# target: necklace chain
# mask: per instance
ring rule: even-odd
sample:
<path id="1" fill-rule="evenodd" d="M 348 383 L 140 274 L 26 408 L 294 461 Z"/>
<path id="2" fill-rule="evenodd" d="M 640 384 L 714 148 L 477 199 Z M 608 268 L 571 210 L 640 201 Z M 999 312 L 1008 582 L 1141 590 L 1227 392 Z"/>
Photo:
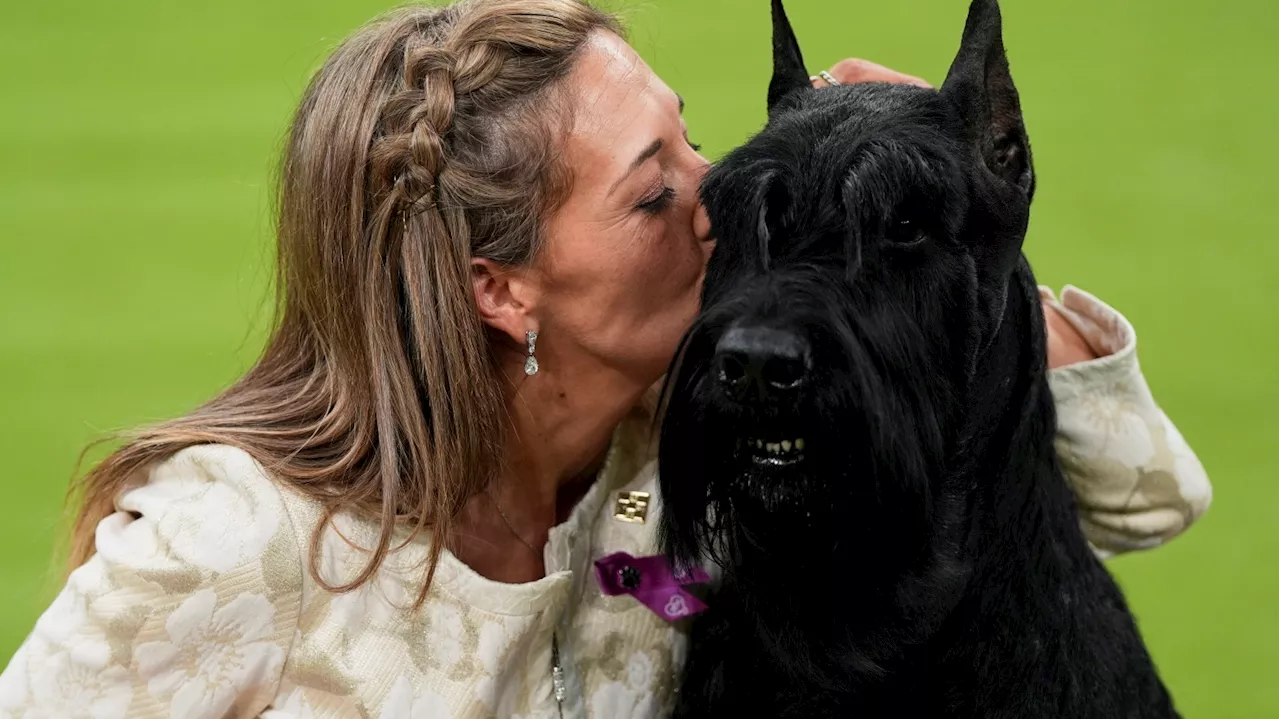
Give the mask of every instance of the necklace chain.
<path id="1" fill-rule="evenodd" d="M 556 701 L 559 715 L 563 718 L 563 702 L 567 695 L 564 673 L 560 660 L 557 633 L 553 629 L 552 636 L 552 673 L 553 693 Z M 518 532 L 508 518 L 495 497 L 486 489 L 485 491 L 500 517 L 510 532 L 536 556 L 541 559 L 543 554 L 538 550 Z"/>
<path id="2" fill-rule="evenodd" d="M 496 499 L 489 490 L 485 489 L 486 493 L 493 504 L 499 516 L 505 525 L 515 538 L 523 544 L 538 558 L 542 560 L 543 554 L 521 535 L 514 527 Z"/>

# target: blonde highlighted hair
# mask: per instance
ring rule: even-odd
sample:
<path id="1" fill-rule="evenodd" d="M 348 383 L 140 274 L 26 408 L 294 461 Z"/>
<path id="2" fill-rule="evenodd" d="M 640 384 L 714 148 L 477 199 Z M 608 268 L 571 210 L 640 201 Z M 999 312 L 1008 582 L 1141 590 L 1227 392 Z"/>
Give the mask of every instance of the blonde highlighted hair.
<path id="1" fill-rule="evenodd" d="M 276 311 L 274 327 L 260 360 L 232 387 L 188 415 L 132 434 L 126 443 L 72 486 L 79 508 L 71 538 L 70 563 L 76 567 L 92 556 L 95 526 L 114 511 L 115 497 L 151 465 L 192 444 L 222 443 L 246 450 L 278 481 L 323 503 L 326 519 L 339 510 L 357 509 L 380 517 L 380 538 L 363 573 L 333 591 L 346 591 L 367 582 L 386 557 L 398 524 L 430 533 L 432 550 L 424 595 L 462 503 L 493 479 L 507 428 L 504 392 L 488 337 L 474 306 L 469 260 L 482 257 L 510 266 L 528 264 L 536 253 L 542 222 L 568 192 L 569 171 L 557 162 L 558 135 L 572 107 L 561 83 L 593 31 L 620 31 L 616 19 L 578 0 L 466 0 L 441 8 L 414 6 L 395 11 L 363 27 L 340 46 L 311 80 L 292 124 L 278 187 Z M 313 532 L 312 550 L 323 531 L 323 522 Z"/>

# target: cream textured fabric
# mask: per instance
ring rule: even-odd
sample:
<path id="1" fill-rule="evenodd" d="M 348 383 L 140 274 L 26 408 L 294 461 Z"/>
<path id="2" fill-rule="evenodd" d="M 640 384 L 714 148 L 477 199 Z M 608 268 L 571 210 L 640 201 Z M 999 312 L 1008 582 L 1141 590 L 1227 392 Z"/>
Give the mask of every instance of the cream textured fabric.
<path id="1" fill-rule="evenodd" d="M 157 466 L 117 500 L 118 511 L 98 525 L 96 555 L 73 575 L 0 677 L 0 717 L 176 718 L 255 717 L 282 719 L 366 717 L 398 719 L 517 717 L 558 718 L 550 672 L 552 632 L 557 634 L 568 687 L 564 718 L 635 719 L 663 716 L 669 709 L 686 649 L 685 626 L 668 624 L 629 597 L 604 597 L 595 585 L 590 562 L 612 552 L 655 554 L 656 495 L 648 409 L 639 408 L 619 427 L 599 479 L 565 523 L 553 529 L 545 552 L 546 578 L 513 586 L 486 580 L 446 553 L 426 605 L 412 612 L 427 551 L 424 541 L 412 541 L 388 560 L 373 582 L 339 595 L 321 590 L 306 571 L 305 553 L 319 507 L 278 484 L 247 453 L 214 444 L 187 449 Z M 1060 310 L 1110 356 L 1053 372 L 1060 426 L 1058 450 L 1080 502 L 1085 533 L 1103 555 L 1159 544 L 1184 530 L 1209 504 L 1209 482 L 1194 455 L 1152 399 L 1137 366 L 1133 331 L 1123 317 L 1085 293 L 1067 288 Z M 368 520 L 344 514 L 326 529 L 321 548 L 321 574 L 331 582 L 349 578 L 362 567 L 377 526 Z M 651 492 L 655 500 L 643 525 L 613 519 L 615 497 L 630 489 Z"/>
<path id="2" fill-rule="evenodd" d="M 1156 404 L 1138 365 L 1136 335 L 1127 319 L 1094 296 L 1068 285 L 1058 301 L 1045 287 L 1040 292 L 1088 341 L 1100 359 L 1056 369 L 1048 376 L 1058 409 L 1058 432 L 1056 447 L 1066 476 L 1076 493 L 1084 532 L 1100 556 L 1153 547 L 1183 531 L 1210 506 L 1211 487 L 1203 466 L 1176 428 Z"/>

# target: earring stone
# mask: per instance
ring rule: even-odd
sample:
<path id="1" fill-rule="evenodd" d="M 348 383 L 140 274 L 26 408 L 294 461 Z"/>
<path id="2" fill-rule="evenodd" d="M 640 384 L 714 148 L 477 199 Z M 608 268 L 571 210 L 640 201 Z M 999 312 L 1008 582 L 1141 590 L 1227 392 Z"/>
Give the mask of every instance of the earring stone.
<path id="1" fill-rule="evenodd" d="M 535 355 L 535 346 L 538 335 L 536 331 L 530 330 L 526 332 L 527 352 L 528 352 L 524 368 L 525 374 L 529 376 L 536 375 L 539 369 L 539 365 Z"/>

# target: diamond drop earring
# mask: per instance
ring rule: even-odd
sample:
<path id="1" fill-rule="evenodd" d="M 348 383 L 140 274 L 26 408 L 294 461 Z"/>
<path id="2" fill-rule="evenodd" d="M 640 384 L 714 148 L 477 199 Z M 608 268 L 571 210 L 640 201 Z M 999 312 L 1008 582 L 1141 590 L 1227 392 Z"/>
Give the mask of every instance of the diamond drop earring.
<path id="1" fill-rule="evenodd" d="M 535 355 L 535 347 L 538 334 L 535 330 L 526 330 L 527 354 L 524 370 L 526 375 L 531 376 L 536 375 L 539 370 L 539 365 Z"/>

